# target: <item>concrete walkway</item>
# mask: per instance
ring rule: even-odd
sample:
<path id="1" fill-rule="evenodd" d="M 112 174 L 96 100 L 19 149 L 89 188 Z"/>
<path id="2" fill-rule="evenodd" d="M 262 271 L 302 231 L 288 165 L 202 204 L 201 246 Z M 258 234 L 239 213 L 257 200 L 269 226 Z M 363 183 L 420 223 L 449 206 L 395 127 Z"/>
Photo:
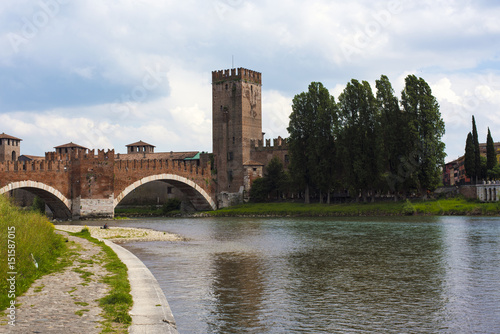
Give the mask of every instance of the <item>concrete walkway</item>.
<path id="1" fill-rule="evenodd" d="M 134 303 L 130 314 L 132 318 L 132 324 L 129 328 L 129 333 L 137 334 L 164 333 L 178 334 L 176 327 L 174 318 L 166 298 L 157 281 L 149 270 L 134 254 L 122 247 L 107 240 L 103 240 L 105 244 L 111 247 L 128 269 L 128 275 L 131 287 L 131 293 Z"/>

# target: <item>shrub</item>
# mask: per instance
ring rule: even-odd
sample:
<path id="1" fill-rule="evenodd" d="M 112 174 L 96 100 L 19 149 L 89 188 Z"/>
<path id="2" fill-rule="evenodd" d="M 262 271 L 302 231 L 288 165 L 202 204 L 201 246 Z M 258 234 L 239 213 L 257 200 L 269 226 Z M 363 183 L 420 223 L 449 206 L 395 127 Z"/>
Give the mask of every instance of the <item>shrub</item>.
<path id="1" fill-rule="evenodd" d="M 179 210 L 181 205 L 181 200 L 180 200 L 176 198 L 170 198 L 172 199 L 168 199 L 166 203 L 162 206 L 162 212 L 165 214 L 175 210 Z"/>
<path id="2" fill-rule="evenodd" d="M 403 210 L 402 208 L 403 214 L 408 215 L 414 215 L 416 211 L 416 210 L 414 206 L 409 199 L 406 199 L 405 203 L 403 205 Z"/>

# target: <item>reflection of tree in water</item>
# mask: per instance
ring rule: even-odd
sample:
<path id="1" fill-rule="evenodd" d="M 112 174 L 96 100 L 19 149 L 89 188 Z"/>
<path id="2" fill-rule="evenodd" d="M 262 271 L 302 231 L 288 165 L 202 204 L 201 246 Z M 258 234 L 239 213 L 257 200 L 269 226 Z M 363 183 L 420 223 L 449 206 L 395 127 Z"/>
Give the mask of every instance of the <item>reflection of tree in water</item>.
<path id="1" fill-rule="evenodd" d="M 259 257 L 250 254 L 236 253 L 218 253 L 213 260 L 213 274 L 214 279 L 212 284 L 211 291 L 214 308 L 208 322 L 211 333 L 233 333 L 255 331 L 255 333 L 262 332 L 264 329 L 259 321 L 259 314 L 262 310 L 262 306 L 264 290 L 262 268 Z"/>
<path id="2" fill-rule="evenodd" d="M 440 231 L 432 226 L 421 226 L 408 233 L 404 230 L 399 231 L 395 228 L 382 228 L 372 225 L 358 224 L 354 226 L 345 226 L 337 232 L 328 233 L 328 241 L 323 239 L 324 235 L 317 235 L 304 243 L 304 247 L 288 255 L 287 259 L 290 267 L 287 291 L 296 307 L 293 321 L 303 328 L 312 328 L 327 332 L 338 332 L 368 329 L 378 332 L 386 331 L 388 318 L 395 332 L 409 330 L 435 329 L 435 318 L 441 307 L 442 273 Z M 322 308 L 322 312 L 317 312 L 318 308 Z"/>

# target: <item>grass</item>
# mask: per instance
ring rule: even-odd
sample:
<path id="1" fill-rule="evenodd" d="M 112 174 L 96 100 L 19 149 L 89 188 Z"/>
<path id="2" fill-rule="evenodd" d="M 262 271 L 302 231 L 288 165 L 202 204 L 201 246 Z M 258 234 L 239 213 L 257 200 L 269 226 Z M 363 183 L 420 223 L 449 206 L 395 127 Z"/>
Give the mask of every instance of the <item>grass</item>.
<path id="1" fill-rule="evenodd" d="M 319 204 L 309 204 L 285 202 L 275 203 L 248 203 L 221 209 L 216 211 L 209 211 L 208 214 L 212 216 L 283 216 L 305 217 L 328 216 L 378 216 L 415 215 L 500 215 L 500 202 L 496 203 L 482 203 L 475 200 L 469 200 L 459 197 L 455 198 L 422 201 L 422 200 L 391 202 L 393 201 L 369 203 Z"/>
<path id="2" fill-rule="evenodd" d="M 102 332 L 105 333 L 126 331 L 126 329 L 131 322 L 131 318 L 128 312 L 131 309 L 133 302 L 130 292 L 130 285 L 128 280 L 127 267 L 119 259 L 112 249 L 103 242 L 91 237 L 88 229 L 84 228 L 81 232 L 75 233 L 71 233 L 72 235 L 86 239 L 101 247 L 102 249 L 102 258 L 105 268 L 111 273 L 102 280 L 109 285 L 111 289 L 108 295 L 99 300 L 99 305 L 103 308 L 104 312 L 103 316 L 106 319 L 103 324 L 104 328 Z"/>
<path id="3" fill-rule="evenodd" d="M 54 226 L 41 214 L 29 211 L 21 210 L 14 205 L 4 196 L 0 196 L 0 292 L 0 310 L 6 309 L 12 299 L 9 295 L 9 285 L 6 279 L 12 275 L 8 272 L 15 272 L 15 278 L 16 286 L 14 296 L 19 296 L 26 292 L 33 282 L 38 278 L 46 274 L 60 270 L 70 263 L 64 260 L 58 261 L 59 257 L 64 255 L 67 250 L 64 238 L 55 233 Z M 8 260 L 10 254 L 15 263 Z"/>

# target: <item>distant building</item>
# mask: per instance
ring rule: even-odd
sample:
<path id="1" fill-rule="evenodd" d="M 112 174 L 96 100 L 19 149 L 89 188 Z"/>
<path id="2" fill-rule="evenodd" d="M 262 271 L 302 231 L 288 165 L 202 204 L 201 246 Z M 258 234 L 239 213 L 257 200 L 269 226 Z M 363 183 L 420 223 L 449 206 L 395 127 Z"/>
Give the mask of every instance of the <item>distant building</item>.
<path id="1" fill-rule="evenodd" d="M 155 146 L 144 142 L 141 140 L 137 142 L 127 145 L 126 144 L 127 150 L 127 154 L 133 154 L 138 153 L 136 154 L 143 153 L 154 153 L 154 150 Z"/>
<path id="2" fill-rule="evenodd" d="M 43 160 L 46 158 L 41 156 L 25 155 L 21 155 L 20 157 L 19 155 L 18 161 L 28 161 Z"/>
<path id="3" fill-rule="evenodd" d="M 87 148 L 77 144 L 70 142 L 70 143 L 54 147 L 56 151 L 57 154 L 62 154 L 62 155 L 66 154 L 70 154 L 73 152 L 77 153 L 77 155 L 86 153 Z"/>
<path id="4" fill-rule="evenodd" d="M 466 175 L 464 163 L 465 159 L 465 156 L 462 156 L 457 159 L 452 161 L 445 164 L 442 177 L 443 181 L 443 185 L 448 186 L 470 184 L 472 180 Z M 494 147 L 496 152 L 497 158 L 498 163 L 500 163 L 500 142 L 495 142 Z M 480 155 L 486 158 L 486 143 L 479 143 L 480 151 Z"/>
<path id="5" fill-rule="evenodd" d="M 0 162 L 9 161 L 16 161 L 20 155 L 20 142 L 23 140 L 3 133 L 0 136 Z"/>

